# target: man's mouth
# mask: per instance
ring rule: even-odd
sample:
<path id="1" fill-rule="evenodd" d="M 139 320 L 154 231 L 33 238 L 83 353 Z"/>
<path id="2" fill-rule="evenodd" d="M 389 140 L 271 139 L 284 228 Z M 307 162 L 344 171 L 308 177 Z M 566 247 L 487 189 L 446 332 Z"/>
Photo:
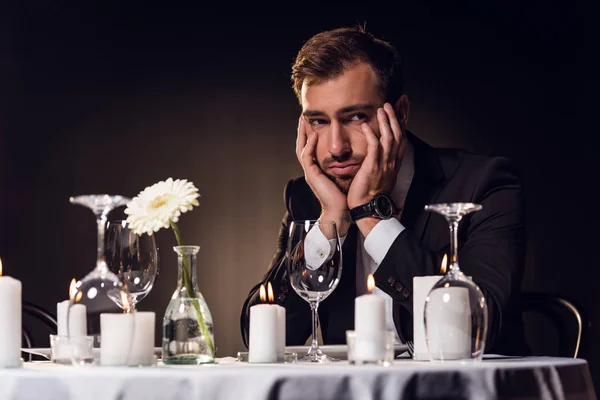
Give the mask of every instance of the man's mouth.
<path id="1" fill-rule="evenodd" d="M 333 163 L 328 166 L 328 170 L 333 174 L 339 176 L 349 175 L 353 175 L 357 172 L 361 165 L 357 163 Z"/>

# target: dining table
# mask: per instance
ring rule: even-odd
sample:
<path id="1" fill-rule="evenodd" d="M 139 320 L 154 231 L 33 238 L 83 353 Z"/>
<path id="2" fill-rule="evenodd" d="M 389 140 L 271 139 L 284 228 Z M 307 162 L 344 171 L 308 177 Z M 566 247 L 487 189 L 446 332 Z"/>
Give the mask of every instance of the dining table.
<path id="1" fill-rule="evenodd" d="M 296 362 L 278 363 L 249 363 L 238 357 L 219 357 L 214 364 L 194 365 L 164 365 L 159 358 L 154 365 L 145 367 L 83 366 L 64 365 L 46 361 L 25 361 L 20 368 L 0 369 L 0 400 L 60 399 L 65 400 L 111 400 L 156 399 L 164 400 L 237 399 L 259 400 L 290 399 L 358 399 L 362 400 L 395 399 L 596 399 L 587 361 L 583 359 L 548 357 L 512 357 L 488 354 L 480 362 L 443 362 L 415 361 L 407 355 L 401 355 L 386 365 L 353 365 L 344 360 L 325 363 Z"/>

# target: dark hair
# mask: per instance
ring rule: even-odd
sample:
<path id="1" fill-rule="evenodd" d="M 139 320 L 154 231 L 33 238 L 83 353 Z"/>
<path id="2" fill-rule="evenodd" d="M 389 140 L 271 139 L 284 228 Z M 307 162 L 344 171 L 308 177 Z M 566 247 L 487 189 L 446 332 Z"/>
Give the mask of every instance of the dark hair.
<path id="1" fill-rule="evenodd" d="M 318 33 L 307 41 L 302 47 L 297 55 L 293 65 L 291 78 L 293 83 L 293 88 L 299 101 L 301 101 L 301 91 L 304 80 L 309 85 L 338 77 L 348 69 L 361 62 L 369 63 L 378 77 L 380 91 L 385 100 L 394 103 L 403 93 L 403 77 L 399 52 L 390 44 L 366 32 L 365 27 L 345 27 Z"/>

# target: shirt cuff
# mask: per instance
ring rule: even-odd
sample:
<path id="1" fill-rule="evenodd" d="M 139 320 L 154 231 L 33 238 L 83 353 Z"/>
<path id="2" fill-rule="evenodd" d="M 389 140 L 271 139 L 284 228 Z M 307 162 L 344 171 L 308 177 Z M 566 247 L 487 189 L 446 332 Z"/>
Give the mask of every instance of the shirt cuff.
<path id="1" fill-rule="evenodd" d="M 308 232 L 304 241 L 304 251 L 307 267 L 312 270 L 316 270 L 317 269 L 331 258 L 335 252 L 336 248 L 336 239 L 328 240 L 319 228 L 315 226 Z M 340 238 L 340 245 L 342 244 L 345 237 Z"/>
<path id="2" fill-rule="evenodd" d="M 398 220 L 394 218 L 378 222 L 366 237 L 364 243 L 364 248 L 370 256 L 375 262 L 377 266 L 381 263 L 395 240 L 398 236 L 405 228 Z"/>

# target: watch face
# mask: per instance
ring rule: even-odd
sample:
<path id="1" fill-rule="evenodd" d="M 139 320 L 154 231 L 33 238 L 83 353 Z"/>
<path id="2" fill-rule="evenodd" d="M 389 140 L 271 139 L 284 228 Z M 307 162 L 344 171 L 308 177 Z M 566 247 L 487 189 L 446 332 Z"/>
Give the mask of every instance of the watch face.
<path id="1" fill-rule="evenodd" d="M 389 218 L 391 217 L 393 213 L 393 209 L 391 201 L 385 196 L 379 195 L 375 200 L 375 207 L 379 212 L 382 218 Z"/>

